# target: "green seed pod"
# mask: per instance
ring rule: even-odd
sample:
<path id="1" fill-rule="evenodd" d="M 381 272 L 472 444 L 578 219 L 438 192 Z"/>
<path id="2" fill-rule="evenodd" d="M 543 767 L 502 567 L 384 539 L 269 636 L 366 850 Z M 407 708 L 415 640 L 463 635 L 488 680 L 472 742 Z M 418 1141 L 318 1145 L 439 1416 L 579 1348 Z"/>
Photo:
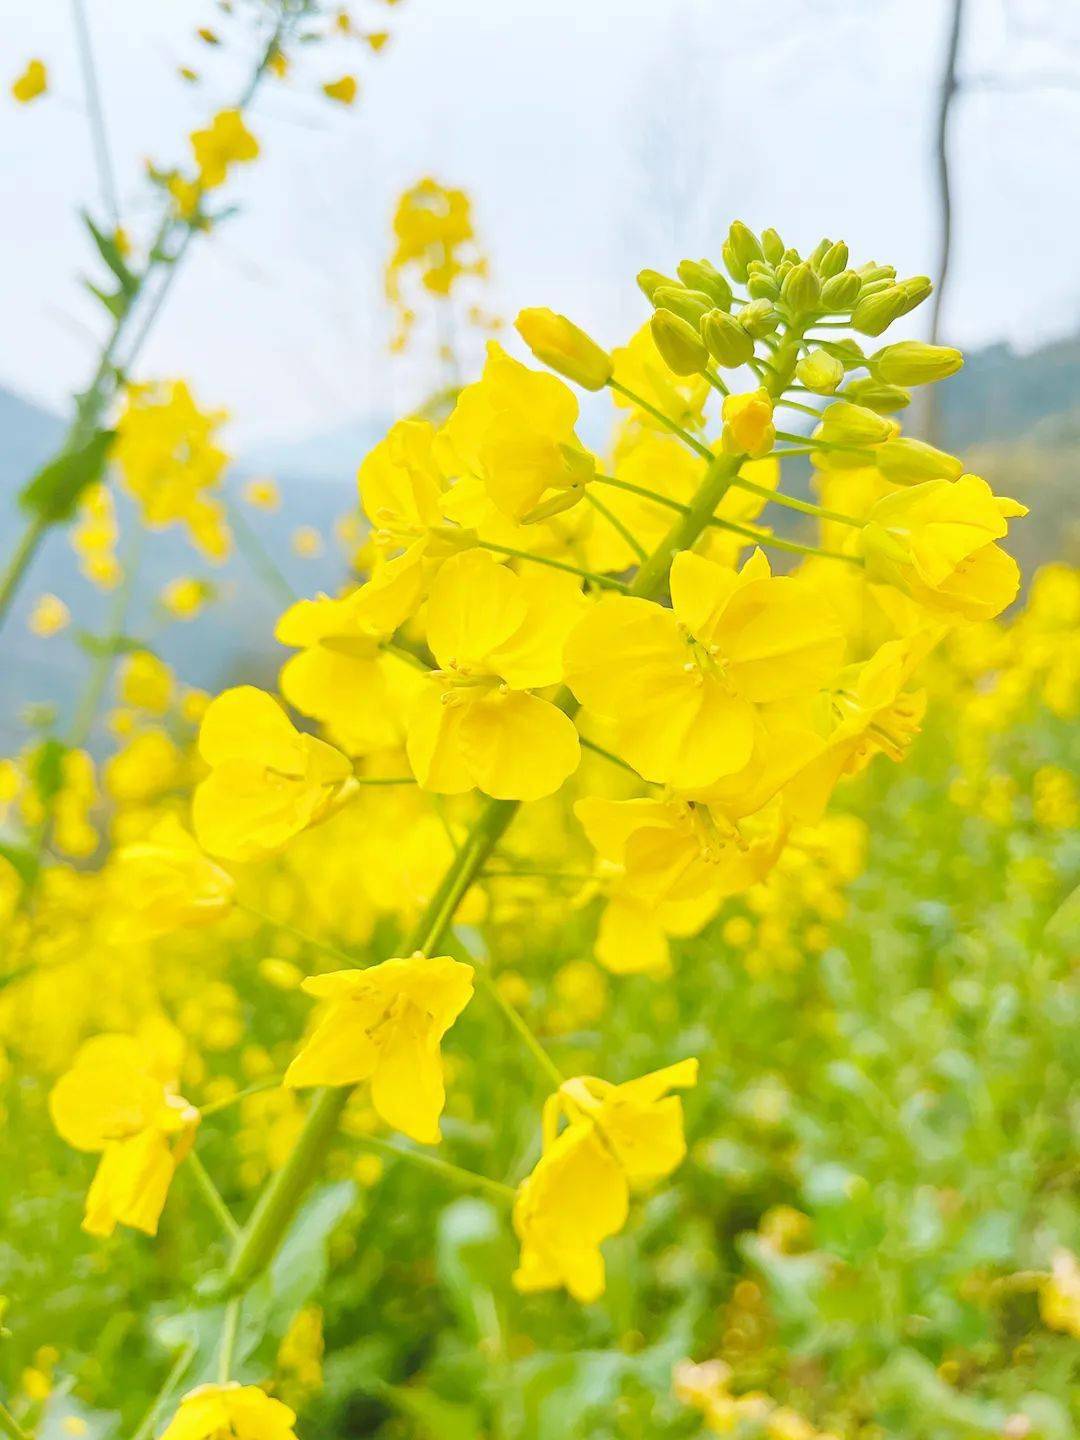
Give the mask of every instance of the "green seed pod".
<path id="1" fill-rule="evenodd" d="M 963 366 L 963 355 L 958 349 L 915 341 L 905 341 L 886 346 L 876 352 L 871 358 L 874 374 L 884 383 L 905 386 L 932 383 L 954 375 Z"/>
<path id="2" fill-rule="evenodd" d="M 781 318 L 778 312 L 769 300 L 763 298 L 754 300 L 743 308 L 736 318 L 749 335 L 756 339 L 760 339 L 774 332 L 778 327 Z"/>
<path id="3" fill-rule="evenodd" d="M 850 382 L 844 389 L 844 397 L 853 403 L 870 409 L 880 414 L 887 415 L 893 414 L 903 409 L 910 403 L 911 397 L 910 391 L 899 386 L 880 382 L 871 377 L 865 377 Z"/>
<path id="4" fill-rule="evenodd" d="M 721 309 L 714 309 L 701 322 L 701 334 L 709 352 L 719 365 L 726 368 L 735 368 L 744 364 L 754 356 L 754 342 L 740 322 Z"/>
<path id="5" fill-rule="evenodd" d="M 675 279 L 669 277 L 658 271 L 650 269 L 643 269 L 638 274 L 636 278 L 639 287 L 651 304 L 655 290 L 661 286 L 677 286 L 679 282 Z"/>
<path id="6" fill-rule="evenodd" d="M 857 274 L 850 270 L 845 270 L 826 280 L 822 287 L 821 294 L 821 306 L 831 313 L 849 310 L 859 298 L 861 282 Z"/>
<path id="7" fill-rule="evenodd" d="M 680 262 L 677 268 L 678 276 L 689 289 L 701 291 L 710 297 L 714 305 L 725 310 L 730 309 L 732 298 L 731 288 L 726 278 L 709 261 L 704 259 L 697 261 L 687 259 Z"/>
<path id="8" fill-rule="evenodd" d="M 852 313 L 851 322 L 853 328 L 861 333 L 872 336 L 879 335 L 908 308 L 906 294 L 900 285 L 890 285 L 886 290 L 859 299 Z"/>
<path id="9" fill-rule="evenodd" d="M 673 372 L 680 375 L 698 374 L 708 365 L 709 353 L 696 328 L 681 317 L 666 309 L 660 309 L 654 312 L 650 323 L 653 338 L 664 361 Z"/>
<path id="10" fill-rule="evenodd" d="M 823 279 L 828 279 L 836 276 L 846 269 L 849 254 L 848 247 L 845 242 L 839 241 L 829 247 L 816 267 Z"/>
<path id="11" fill-rule="evenodd" d="M 820 282 L 810 262 L 805 262 L 794 267 L 785 278 L 781 287 L 781 298 L 795 316 L 801 316 L 813 313 L 818 306 L 821 291 Z"/>
<path id="12" fill-rule="evenodd" d="M 841 360 L 821 349 L 815 349 L 797 363 L 795 374 L 801 384 L 807 389 L 822 395 L 833 394 L 845 376 L 845 369 Z"/>
<path id="13" fill-rule="evenodd" d="M 759 240 L 743 222 L 735 220 L 729 228 L 728 243 L 732 252 L 745 274 L 750 261 L 764 258 Z"/>
<path id="14" fill-rule="evenodd" d="M 762 232 L 761 239 L 762 250 L 765 258 L 770 264 L 775 265 L 783 258 L 785 250 L 782 239 L 774 228 L 768 228 Z"/>
<path id="15" fill-rule="evenodd" d="M 708 294 L 683 287 L 683 286 L 658 286 L 652 297 L 654 306 L 672 311 L 696 327 L 702 317 L 714 307 L 714 303 Z"/>
<path id="16" fill-rule="evenodd" d="M 913 485 L 936 479 L 957 480 L 964 471 L 963 461 L 930 445 L 912 438 L 896 436 L 880 446 L 875 454 L 875 465 L 890 483 L 901 485 Z"/>
<path id="17" fill-rule="evenodd" d="M 895 423 L 883 418 L 872 410 L 845 400 L 839 400 L 825 408 L 822 417 L 822 437 L 832 441 L 842 441 L 856 446 L 880 445 L 896 432 L 897 427 Z"/>

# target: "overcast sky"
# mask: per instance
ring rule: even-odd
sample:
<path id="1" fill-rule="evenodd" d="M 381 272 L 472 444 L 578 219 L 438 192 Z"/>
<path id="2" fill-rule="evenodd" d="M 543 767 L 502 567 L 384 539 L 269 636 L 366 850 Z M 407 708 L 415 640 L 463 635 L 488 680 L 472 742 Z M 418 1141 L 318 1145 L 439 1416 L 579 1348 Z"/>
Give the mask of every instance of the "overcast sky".
<path id="1" fill-rule="evenodd" d="M 608 344 L 622 339 L 646 313 L 632 276 L 645 263 L 667 269 L 682 255 L 716 254 L 728 218 L 775 227 L 806 249 L 823 233 L 849 240 L 854 259 L 890 260 L 908 274 L 932 268 L 934 221 L 930 135 L 948 0 L 406 0 L 390 9 L 378 0 L 356 0 L 357 18 L 393 28 L 393 42 L 374 62 L 343 43 L 311 51 L 289 86 L 271 86 L 250 116 L 265 156 L 235 187 L 243 212 L 196 250 L 143 357 L 143 376 L 187 375 L 202 401 L 232 410 L 234 445 L 301 436 L 412 403 L 418 377 L 385 354 L 389 325 L 379 285 L 395 194 L 426 172 L 469 189 L 493 268 L 492 302 L 510 317 L 524 304 L 545 304 L 571 314 Z M 1054 0 L 969 0 L 963 71 L 977 82 L 959 103 L 953 143 L 958 211 L 957 282 L 945 321 L 951 338 L 969 346 L 1005 337 L 1024 346 L 1080 326 L 1080 266 L 1076 256 L 1080 91 L 1055 82 L 1080 74 L 1080 5 Z M 74 206 L 98 201 L 71 26 L 71 0 L 0 0 L 4 92 L 0 101 L 0 315 L 0 382 L 57 409 L 88 376 L 97 317 L 76 283 L 91 261 Z M 185 134 L 237 91 L 241 53 L 210 54 L 191 37 L 197 24 L 220 24 L 213 6 L 198 0 L 87 0 L 126 220 L 137 236 L 153 219 L 140 173 L 146 155 L 164 164 L 183 158 Z M 32 54 L 49 63 L 54 93 L 27 108 L 10 101 L 8 83 Z M 355 67 L 363 76 L 363 101 L 347 112 L 316 97 L 318 83 Z M 206 70 L 199 89 L 175 79 L 180 62 Z"/>

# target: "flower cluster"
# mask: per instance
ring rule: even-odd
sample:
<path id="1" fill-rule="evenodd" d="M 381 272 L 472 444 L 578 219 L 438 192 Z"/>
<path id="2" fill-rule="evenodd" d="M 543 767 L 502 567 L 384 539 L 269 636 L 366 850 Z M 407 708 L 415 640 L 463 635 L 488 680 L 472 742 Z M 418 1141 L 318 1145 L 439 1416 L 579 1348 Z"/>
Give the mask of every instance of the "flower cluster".
<path id="1" fill-rule="evenodd" d="M 1001 544 L 1018 507 L 944 455 L 899 432 L 911 387 L 946 377 L 961 363 L 955 351 L 903 341 L 866 352 L 836 326 L 877 337 L 929 291 L 878 264 L 849 269 L 845 245 L 823 241 L 807 257 L 736 222 L 723 249 L 727 274 L 703 260 L 639 277 L 654 314 L 610 354 L 561 315 L 523 311 L 517 330 L 552 374 L 522 363 L 496 342 L 442 424 L 403 420 L 361 462 L 358 499 L 371 530 L 370 569 L 342 592 L 297 600 L 278 618 L 275 636 L 288 650 L 274 693 L 243 684 L 207 701 L 180 693 L 149 651 L 128 656 L 121 675 L 123 750 L 107 766 L 114 844 L 102 872 L 68 877 L 84 913 L 108 895 L 100 943 L 130 945 L 153 996 L 148 1011 L 175 1011 L 184 1040 L 207 1052 L 235 1042 L 244 1025 L 225 977 L 214 977 L 189 1004 L 153 980 L 156 953 L 194 955 L 209 924 L 249 936 L 280 916 L 282 940 L 257 966 L 261 983 L 315 1000 L 308 1034 L 277 1053 L 246 1053 L 254 1140 L 244 1162 L 270 1189 L 236 1239 L 226 1281 L 240 1298 L 280 1243 L 341 1118 L 361 1138 L 384 1126 L 420 1146 L 438 1145 L 476 988 L 514 1033 L 548 1088 L 525 1179 L 473 1176 L 508 1205 L 521 1252 L 513 1283 L 524 1293 L 563 1289 L 586 1305 L 605 1290 L 604 1242 L 631 1223 L 634 1197 L 671 1177 L 686 1154 L 682 1092 L 698 1084 L 699 1060 L 687 1057 L 645 1075 L 566 1074 L 531 1027 L 498 941 L 557 927 L 566 902 L 551 891 L 569 877 L 594 921 L 595 960 L 562 967 L 555 990 L 563 1015 L 598 1016 L 626 973 L 659 977 L 734 896 L 744 912 L 723 916 L 725 943 L 789 967 L 816 944 L 858 862 L 861 831 L 828 812 L 834 789 L 880 756 L 902 762 L 926 708 L 916 673 L 942 640 L 989 623 L 1015 596 L 1019 574 Z M 76 1053 L 52 1091 L 56 1128 L 76 1148 L 102 1153 L 83 1222 L 97 1234 L 121 1222 L 153 1233 L 173 1174 L 228 1095 L 191 1105 L 179 1096 L 179 1041 L 159 1022 L 145 1030 L 113 1023 Z M 113 454 L 149 525 L 183 521 L 210 554 L 228 543 L 214 491 L 225 461 L 208 417 L 181 384 L 132 390 Z M 189 1393 L 166 1435 L 189 1440 L 223 1431 L 287 1439 L 293 1412 L 248 1387 L 221 1386 Z M 449 287 L 471 234 L 467 213 L 428 190 L 401 212 L 400 264 L 424 263 L 427 288 Z M 727 1396 L 720 1376 L 700 1404 L 714 1428 L 747 1415 L 771 1436 L 813 1434 L 780 1408 Z M 578 400 L 564 380 L 613 395 L 616 425 L 607 454 L 595 454 L 580 438 Z M 305 977 L 287 935 L 333 927 L 321 972 Z M 822 504 L 792 492 L 790 461 L 811 456 Z M 496 938 L 492 962 L 472 943 L 480 923 Z M 291 1092 L 320 1087 L 305 1118 Z M 816 534 L 786 529 L 776 514 L 816 524 Z M 56 787 L 35 817 L 53 827 Z M 197 758 L 180 737 L 198 723 Z M 41 914 L 58 902 L 42 883 Z"/>

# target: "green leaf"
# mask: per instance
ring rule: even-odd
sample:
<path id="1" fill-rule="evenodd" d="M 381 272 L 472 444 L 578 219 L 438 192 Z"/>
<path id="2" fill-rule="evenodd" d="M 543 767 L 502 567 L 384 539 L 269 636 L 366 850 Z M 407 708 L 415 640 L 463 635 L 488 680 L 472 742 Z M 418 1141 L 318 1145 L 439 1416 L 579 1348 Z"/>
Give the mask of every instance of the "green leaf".
<path id="1" fill-rule="evenodd" d="M 95 223 L 88 213 L 84 211 L 82 217 L 105 264 L 120 283 L 122 293 L 128 297 L 133 296 L 139 288 L 139 280 L 127 265 L 114 236 L 106 234 Z"/>
<path id="2" fill-rule="evenodd" d="M 25 887 L 33 883 L 40 868 L 40 860 L 37 854 L 29 847 L 6 842 L 0 842 L 0 856 L 9 863 L 19 876 Z"/>
<path id="3" fill-rule="evenodd" d="M 109 292 L 89 281 L 84 280 L 84 284 L 89 292 L 94 295 L 116 320 L 122 319 L 128 308 L 131 301 L 122 288 L 114 292 Z"/>
<path id="4" fill-rule="evenodd" d="M 84 445 L 63 452 L 37 472 L 20 494 L 19 500 L 22 507 L 48 524 L 55 524 L 70 518 L 83 491 L 98 481 L 103 473 L 110 448 L 115 437 L 115 431 L 98 429 Z"/>
<path id="5" fill-rule="evenodd" d="M 415 1421 L 424 1440 L 475 1440 L 482 1432 L 479 1413 L 473 1407 L 445 1400 L 429 1391 L 390 1385 L 380 1385 L 375 1393 L 403 1415 Z"/>

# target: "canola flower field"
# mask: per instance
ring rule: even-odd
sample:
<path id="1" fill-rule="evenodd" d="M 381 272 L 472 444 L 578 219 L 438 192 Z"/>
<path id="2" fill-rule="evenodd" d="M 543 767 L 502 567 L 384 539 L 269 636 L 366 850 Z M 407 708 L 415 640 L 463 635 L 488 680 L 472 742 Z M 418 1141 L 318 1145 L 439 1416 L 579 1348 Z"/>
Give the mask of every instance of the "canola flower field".
<path id="1" fill-rule="evenodd" d="M 660 1440 L 720 1434 L 747 1440 L 1070 1440 L 1080 1420 L 1080 1198 L 1077 1185 L 1077 869 L 1080 574 L 1058 563 L 1023 578 L 1007 547 L 1026 510 L 918 435 L 912 400 L 962 367 L 960 351 L 909 339 L 904 324 L 933 288 L 827 238 L 806 251 L 734 220 L 715 257 L 639 273 L 641 328 L 608 345 L 547 308 L 526 308 L 477 368 L 358 457 L 357 511 L 343 521 L 351 582 L 265 606 L 282 661 L 275 686 L 197 691 L 163 662 L 137 617 L 83 648 L 88 681 L 72 725 L 48 724 L 0 764 L 0 1216 L 0 1431 L 11 1440 L 284 1440 L 366 1436 L 451 1440 Z M 192 135 L 186 164 L 149 172 L 161 219 L 149 243 L 90 222 L 111 330 L 63 446 L 23 490 L 23 529 L 0 575 L 0 621 L 40 577 L 32 563 L 43 535 L 65 526 L 88 583 L 123 596 L 134 566 L 121 547 L 120 493 L 146 536 L 178 526 L 191 541 L 194 569 L 162 590 L 160 613 L 178 625 L 217 602 L 211 570 L 241 539 L 224 497 L 223 416 L 179 377 L 137 374 L 138 345 L 189 245 L 211 240 L 231 174 L 261 154 L 247 108 L 257 85 L 288 82 L 300 26 L 343 26 L 308 0 L 272 9 L 245 94 Z M 467 196 L 427 177 L 401 196 L 387 278 L 398 349 L 423 343 L 424 321 L 486 275 Z M 29 620 L 42 645 L 71 643 L 68 607 L 42 589 Z M 610 436 L 598 452 L 579 437 L 581 393 L 610 396 Z M 48 99 L 48 67 L 34 59 L 12 87 L 21 105 Z M 267 480 L 248 488 L 244 545 L 276 495 Z M 321 82 L 328 104 L 355 102 L 350 74 Z M 472 299 L 467 323 L 489 334 L 497 321 Z M 353 38 L 378 56 L 386 35 L 362 29 Z M 99 719 L 111 738 L 103 755 L 87 744 Z M 809 458 L 811 499 L 791 481 Z"/>

